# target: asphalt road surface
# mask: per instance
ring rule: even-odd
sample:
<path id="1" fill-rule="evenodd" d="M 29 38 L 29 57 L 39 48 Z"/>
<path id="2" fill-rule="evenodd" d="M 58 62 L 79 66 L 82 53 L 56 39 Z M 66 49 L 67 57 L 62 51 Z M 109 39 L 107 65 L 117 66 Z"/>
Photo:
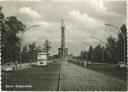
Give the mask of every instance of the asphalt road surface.
<path id="1" fill-rule="evenodd" d="M 66 62 L 62 62 L 61 70 L 61 74 L 60 89 L 62 91 L 117 91 L 115 90 L 122 91 L 126 91 L 127 89 L 127 82 L 113 77 L 108 76 L 104 74 L 90 70 L 84 67 L 81 67 L 71 63 L 64 61 Z"/>
<path id="2" fill-rule="evenodd" d="M 36 67 L 34 66 L 32 67 L 19 70 L 14 73 L 2 73 L 2 90 L 30 90 L 31 92 L 31 90 L 35 91 L 33 90 L 39 91 L 44 90 L 48 91 L 47 90 L 53 91 L 57 90 L 58 84 L 58 80 L 59 74 L 60 64 L 57 62 L 53 62 L 55 63 L 49 63 L 48 66 L 44 67 Z"/>
<path id="3" fill-rule="evenodd" d="M 14 73 L 2 73 L 2 90 L 20 90 L 44 91 L 58 91 L 56 90 L 65 91 L 105 91 L 117 91 L 115 90 L 121 91 L 125 91 L 127 87 L 127 83 L 125 80 L 121 80 L 118 78 L 107 75 L 104 74 L 96 71 L 93 71 L 85 67 L 81 67 L 66 61 L 64 61 L 61 63 L 61 67 L 59 62 L 53 62 L 48 64 L 48 66 L 44 67 L 31 67 L 19 70 Z M 61 69 L 61 74 L 60 72 Z"/>

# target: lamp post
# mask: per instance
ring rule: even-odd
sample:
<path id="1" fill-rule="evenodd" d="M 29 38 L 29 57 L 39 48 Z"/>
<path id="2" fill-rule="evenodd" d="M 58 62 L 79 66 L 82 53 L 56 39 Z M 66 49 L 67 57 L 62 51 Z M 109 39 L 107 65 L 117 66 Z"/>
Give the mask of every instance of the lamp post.
<path id="1" fill-rule="evenodd" d="M 125 36 L 122 32 L 121 34 L 121 29 L 118 27 L 114 25 L 108 24 L 104 24 L 108 26 L 115 27 L 117 29 L 118 29 L 122 36 L 124 41 L 124 63 L 126 63 L 125 60 L 125 49 L 126 51 L 125 45 L 126 39 L 125 41 Z"/>
<path id="2" fill-rule="evenodd" d="M 91 52 L 92 52 L 92 62 L 93 60 L 93 48 Z M 90 46 L 91 46 L 89 43 L 85 42 L 82 43 L 87 44 Z"/>
<path id="3" fill-rule="evenodd" d="M 90 36 L 91 38 L 95 38 L 96 39 L 101 43 L 102 47 L 102 64 L 104 61 L 104 49 L 103 51 L 104 47 L 103 49 L 103 43 L 102 42 L 99 38 L 94 36 Z"/>
<path id="4" fill-rule="evenodd" d="M 38 41 L 44 38 L 45 38 L 47 37 L 42 37 L 38 39 L 33 43 L 35 44 L 34 47 L 34 63 L 35 61 L 35 46 Z"/>
<path id="5" fill-rule="evenodd" d="M 22 42 L 20 40 L 20 68 L 21 66 L 21 60 L 22 54 L 21 56 L 22 52 L 21 50 L 22 44 Z M 31 26 L 25 29 L 26 30 L 28 30 L 32 28 L 32 27 L 36 27 L 40 25 L 33 25 L 35 26 Z M 24 33 L 23 32 L 20 39 L 22 40 L 23 38 Z"/>

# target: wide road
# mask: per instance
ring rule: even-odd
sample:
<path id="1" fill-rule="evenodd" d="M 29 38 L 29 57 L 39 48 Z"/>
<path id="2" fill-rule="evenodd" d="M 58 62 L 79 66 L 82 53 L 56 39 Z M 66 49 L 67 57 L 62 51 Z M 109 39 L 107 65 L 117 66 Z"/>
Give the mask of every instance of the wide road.
<path id="1" fill-rule="evenodd" d="M 59 76 L 60 64 L 57 62 L 52 63 L 54 62 L 50 63 L 49 62 L 48 66 L 44 67 L 34 67 L 34 66 L 32 67 L 19 70 L 18 70 L 14 73 L 2 73 L 2 90 L 31 90 L 35 91 L 34 90 L 38 91 L 45 90 L 56 91 L 58 86 L 58 80 Z"/>
<path id="2" fill-rule="evenodd" d="M 31 67 L 19 70 L 14 73 L 2 73 L 2 90 L 23 90 L 42 91 L 58 91 L 56 90 L 65 91 L 105 91 L 117 91 L 115 90 L 121 91 L 125 91 L 127 87 L 127 82 L 124 80 L 119 79 L 121 78 L 111 76 L 108 74 L 103 73 L 91 70 L 90 68 L 85 67 L 81 67 L 66 61 L 62 61 L 61 65 L 60 67 L 60 62 L 55 62 L 49 63 L 47 67 Z M 61 69 L 61 74 L 60 72 Z"/>
<path id="3" fill-rule="evenodd" d="M 125 80 L 121 80 L 117 78 L 112 77 L 105 75 L 105 74 L 90 70 L 84 67 L 81 67 L 71 63 L 64 61 L 63 63 L 62 61 L 61 72 L 60 89 L 60 91 L 105 91 L 103 90 L 108 91 L 106 90 L 111 91 L 113 91 L 118 90 L 123 91 L 127 90 L 127 82 Z"/>

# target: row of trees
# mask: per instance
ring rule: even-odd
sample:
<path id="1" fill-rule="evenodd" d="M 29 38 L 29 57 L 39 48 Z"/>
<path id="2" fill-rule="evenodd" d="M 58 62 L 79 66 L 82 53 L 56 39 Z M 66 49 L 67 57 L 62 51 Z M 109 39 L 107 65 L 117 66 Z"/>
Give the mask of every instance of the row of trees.
<path id="1" fill-rule="evenodd" d="M 90 61 L 95 62 L 102 63 L 100 62 L 105 63 L 111 63 L 124 62 L 124 55 L 125 57 L 125 61 L 126 63 L 127 49 L 126 51 L 127 45 L 127 29 L 125 24 L 123 24 L 120 28 L 120 32 L 118 32 L 118 37 L 116 40 L 115 38 L 111 36 L 107 38 L 107 42 L 103 48 L 100 44 L 98 45 L 97 45 L 94 49 L 91 45 L 88 51 L 85 50 L 81 51 L 81 53 L 79 57 L 78 55 L 78 59 Z M 125 48 L 125 53 L 124 51 Z"/>
<path id="2" fill-rule="evenodd" d="M 20 62 L 20 56 L 21 46 L 22 40 L 20 36 L 19 38 L 19 34 L 24 32 L 26 31 L 25 28 L 26 30 L 26 25 L 20 21 L 14 16 L 5 17 L 1 10 L 2 8 L 1 6 L 0 11 L 0 23 L 1 39 L 1 63 L 13 62 L 17 61 Z M 42 51 L 41 48 L 42 47 L 37 47 L 36 48 L 35 43 L 33 43 L 27 46 L 24 46 L 21 53 L 21 59 L 22 63 L 25 62 L 35 61 L 37 53 Z M 43 52 L 44 51 L 46 51 L 47 55 L 49 55 L 49 52 L 51 48 L 50 45 L 50 43 L 47 39 L 44 44 Z M 33 57 L 35 57 L 35 60 L 34 59 Z M 34 53 L 35 50 L 35 55 Z"/>
<path id="3" fill-rule="evenodd" d="M 49 52 L 51 48 L 50 42 L 47 40 L 46 39 L 43 45 L 43 47 L 37 46 L 35 46 L 35 43 L 29 44 L 28 46 L 26 45 L 24 46 L 22 52 L 21 57 L 22 55 L 21 61 L 25 63 L 27 62 L 31 62 L 29 61 L 33 62 L 37 60 L 37 53 L 42 52 L 46 52 L 48 57 L 49 57 Z"/>

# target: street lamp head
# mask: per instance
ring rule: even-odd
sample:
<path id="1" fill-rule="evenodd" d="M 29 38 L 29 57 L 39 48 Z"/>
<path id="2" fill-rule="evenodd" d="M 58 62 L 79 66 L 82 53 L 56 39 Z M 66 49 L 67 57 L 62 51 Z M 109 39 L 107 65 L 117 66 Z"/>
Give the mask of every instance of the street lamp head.
<path id="1" fill-rule="evenodd" d="M 41 26 L 39 25 L 35 25 L 31 26 L 25 29 L 27 30 L 32 29 L 30 28 Z"/>
<path id="2" fill-rule="evenodd" d="M 105 24 L 105 25 L 109 26 L 113 26 L 110 24 Z"/>
<path id="3" fill-rule="evenodd" d="M 35 26 L 31 26 L 34 27 L 41 26 L 39 25 L 33 25 Z"/>
<path id="4" fill-rule="evenodd" d="M 108 25 L 110 24 L 106 24 L 104 25 Z"/>
<path id="5" fill-rule="evenodd" d="M 119 31 L 120 29 L 120 28 L 114 25 L 110 24 L 105 24 L 105 25 L 117 28 Z"/>

